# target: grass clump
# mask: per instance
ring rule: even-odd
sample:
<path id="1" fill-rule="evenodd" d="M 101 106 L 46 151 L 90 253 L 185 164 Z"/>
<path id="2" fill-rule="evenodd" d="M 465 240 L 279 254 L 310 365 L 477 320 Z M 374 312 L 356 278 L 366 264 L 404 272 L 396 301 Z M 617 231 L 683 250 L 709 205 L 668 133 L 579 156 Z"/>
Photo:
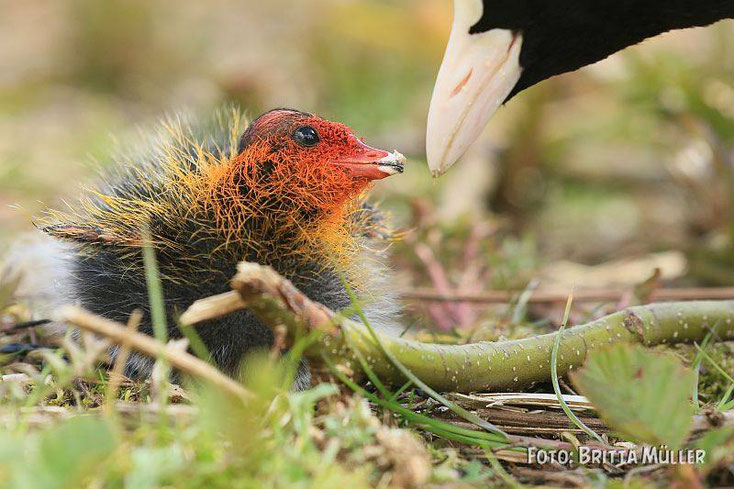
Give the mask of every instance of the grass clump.
<path id="1" fill-rule="evenodd" d="M 82 382 L 55 385 L 50 394 L 42 396 L 33 395 L 41 387 L 35 383 L 46 376 L 32 377 L 27 385 L 27 399 L 34 399 L 34 404 L 3 403 L 0 414 L 6 421 L 0 432 L 0 487 L 11 489 L 37 489 L 76 487 L 174 488 L 289 487 L 317 488 L 374 487 L 382 479 L 399 481 L 398 487 L 411 487 L 428 479 L 431 470 L 427 453 L 421 442 L 407 432 L 381 425 L 364 402 L 356 398 L 341 398 L 335 385 L 325 383 L 303 392 L 290 392 L 280 388 L 288 367 L 272 361 L 264 355 L 250 358 L 245 369 L 259 372 L 246 386 L 255 396 L 246 403 L 215 388 L 190 385 L 185 391 L 192 401 L 188 403 L 146 403 L 147 396 L 134 403 L 118 401 L 112 411 L 75 405 L 74 399 L 80 395 Z M 53 406 L 60 396 L 63 406 Z M 170 389 L 166 399 L 175 399 Z M 161 416 L 166 421 L 162 430 L 160 423 Z"/>

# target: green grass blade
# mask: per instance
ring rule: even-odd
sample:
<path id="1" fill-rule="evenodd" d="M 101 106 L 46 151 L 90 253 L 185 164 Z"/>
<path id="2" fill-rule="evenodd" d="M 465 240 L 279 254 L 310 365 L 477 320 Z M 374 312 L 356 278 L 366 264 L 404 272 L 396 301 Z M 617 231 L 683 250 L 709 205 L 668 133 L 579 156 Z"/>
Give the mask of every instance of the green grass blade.
<path id="1" fill-rule="evenodd" d="M 734 391 L 734 383 L 729 385 L 727 390 L 720 400 L 715 409 L 719 411 L 724 411 L 730 409 L 734 406 L 734 400 L 730 401 L 729 400 L 731 396 Z"/>
<path id="2" fill-rule="evenodd" d="M 694 380 L 692 388 L 692 398 L 694 406 L 698 410 L 700 407 L 698 385 L 700 369 L 703 359 L 703 355 L 698 351 L 692 363 L 692 367 L 694 375 Z M 703 351 L 707 348 L 711 341 L 718 325 L 718 321 L 705 337 L 701 344 Z"/>
<path id="3" fill-rule="evenodd" d="M 396 401 L 399 396 L 406 390 L 411 386 L 413 385 L 412 381 L 408 380 L 405 384 L 396 391 L 389 399 L 391 401 Z"/>
<path id="4" fill-rule="evenodd" d="M 572 422 L 576 426 L 589 436 L 604 444 L 604 440 L 600 436 L 581 421 L 570 408 L 563 397 L 560 389 L 557 368 L 558 353 L 562 334 L 568 322 L 573 296 L 569 295 L 564 313 L 563 320 L 558 333 L 555 338 L 551 354 L 551 378 L 554 391 L 563 411 Z"/>
<path id="5" fill-rule="evenodd" d="M 356 392 L 375 403 L 402 416 L 411 423 L 418 425 L 430 432 L 440 431 L 441 433 L 446 432 L 465 437 L 464 442 L 484 446 L 488 445 L 493 448 L 498 448 L 505 447 L 509 444 L 507 440 L 495 434 L 491 433 L 463 428 L 435 419 L 416 413 L 411 410 L 404 407 L 398 403 L 384 400 L 373 394 L 367 391 L 341 372 L 338 369 L 331 359 L 322 355 L 324 361 L 334 375 L 343 383 Z"/>
<path id="6" fill-rule="evenodd" d="M 448 408 L 460 417 L 471 423 L 483 428 L 490 432 L 503 436 L 506 440 L 507 435 L 501 430 L 492 424 L 452 402 L 431 388 L 408 369 L 388 350 L 384 346 L 376 332 L 367 319 L 360 304 L 353 291 L 347 282 L 343 280 L 346 289 L 352 303 L 356 309 L 358 316 L 362 321 L 380 350 L 397 369 L 408 379 L 431 396 L 434 399 Z"/>
<path id="7" fill-rule="evenodd" d="M 721 375 L 731 383 L 734 383 L 734 378 L 723 369 L 716 361 L 697 344 L 693 344 L 701 354 L 702 354 L 703 358 L 707 360 Z"/>
<path id="8" fill-rule="evenodd" d="M 150 309 L 151 307 L 151 318 L 154 336 L 157 340 L 163 343 L 167 343 L 168 337 L 164 299 L 155 253 L 149 228 L 145 228 L 141 230 L 143 238 L 143 258 L 145 269 L 145 273 Z"/>
<path id="9" fill-rule="evenodd" d="M 208 349 L 193 326 L 188 325 L 184 325 L 179 322 L 177 325 L 182 334 L 186 337 L 189 343 L 189 346 L 195 355 L 199 358 L 205 361 L 210 361 L 211 357 Z"/>

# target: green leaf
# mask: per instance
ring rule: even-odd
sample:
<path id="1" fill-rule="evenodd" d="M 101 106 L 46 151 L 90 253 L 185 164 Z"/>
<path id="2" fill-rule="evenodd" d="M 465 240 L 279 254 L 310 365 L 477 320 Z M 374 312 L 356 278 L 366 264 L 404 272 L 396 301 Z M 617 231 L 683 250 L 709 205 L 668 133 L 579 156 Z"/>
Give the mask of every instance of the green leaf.
<path id="1" fill-rule="evenodd" d="M 679 447 L 688 434 L 693 418 L 694 408 L 689 399 L 694 375 L 690 369 L 686 369 L 674 355 L 652 352 L 639 345 L 621 344 L 593 352 L 582 369 L 571 374 L 572 381 L 597 409 L 601 418 L 613 429 L 639 443 L 647 443 L 655 445 L 666 445 L 672 449 Z"/>
<path id="2" fill-rule="evenodd" d="M 164 485 L 163 482 L 185 470 L 186 466 L 186 458 L 182 448 L 178 443 L 162 447 L 139 447 L 131 454 L 132 468 L 125 476 L 125 489 L 154 489 Z"/>
<path id="3" fill-rule="evenodd" d="M 57 489 L 81 487 L 90 479 L 101 474 L 104 463 L 117 447 L 117 436 L 106 420 L 87 416 L 79 416 L 63 422 L 37 435 L 30 435 L 15 447 L 19 450 L 27 450 L 23 464 L 12 466 L 10 487 L 17 489 Z"/>

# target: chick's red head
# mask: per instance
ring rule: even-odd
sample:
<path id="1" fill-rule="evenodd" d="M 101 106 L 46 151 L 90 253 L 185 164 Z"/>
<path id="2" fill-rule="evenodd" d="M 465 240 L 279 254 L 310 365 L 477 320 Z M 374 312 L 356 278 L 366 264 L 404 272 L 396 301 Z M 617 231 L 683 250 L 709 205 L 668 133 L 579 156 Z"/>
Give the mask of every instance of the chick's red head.
<path id="1" fill-rule="evenodd" d="M 241 177 L 246 177 L 247 191 L 263 202 L 272 202 L 279 206 L 294 206 L 306 210 L 325 210 L 342 204 L 358 196 L 374 181 L 403 171 L 405 159 L 400 153 L 387 151 L 368 146 L 344 124 L 329 121 L 314 115 L 290 109 L 276 109 L 265 113 L 253 121 L 240 140 L 239 153 L 235 159 Z"/>

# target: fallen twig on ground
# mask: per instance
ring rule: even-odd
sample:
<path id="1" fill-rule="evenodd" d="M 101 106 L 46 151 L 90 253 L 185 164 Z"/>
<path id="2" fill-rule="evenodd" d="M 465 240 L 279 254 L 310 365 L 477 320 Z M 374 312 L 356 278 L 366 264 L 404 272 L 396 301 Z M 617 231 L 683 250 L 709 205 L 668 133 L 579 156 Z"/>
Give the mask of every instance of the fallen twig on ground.
<path id="1" fill-rule="evenodd" d="M 253 395 L 241 385 L 208 363 L 184 351 L 169 347 L 149 336 L 135 332 L 121 324 L 96 315 L 76 306 L 66 306 L 59 312 L 62 319 L 82 329 L 102 336 L 117 344 L 126 345 L 155 359 L 160 355 L 174 367 L 196 378 L 210 382 L 223 390 L 243 399 L 250 399 Z"/>
<path id="2" fill-rule="evenodd" d="M 515 301 L 523 291 L 512 291 L 498 290 L 481 292 L 457 290 L 447 291 L 430 288 L 415 288 L 402 290 L 399 296 L 404 299 L 432 302 L 468 302 L 480 304 L 496 303 L 500 304 L 509 303 Z M 655 289 L 650 294 L 650 300 L 664 301 L 685 300 L 717 300 L 734 299 L 734 287 L 711 287 L 707 288 L 677 288 Z M 616 302 L 621 300 L 631 291 L 622 289 L 599 289 L 590 290 L 573 291 L 574 302 Z M 571 290 L 535 290 L 527 301 L 531 303 L 554 303 L 565 302 L 570 294 Z"/>
<path id="3" fill-rule="evenodd" d="M 469 392 L 479 390 L 518 390 L 550 379 L 550 363 L 551 349 L 557 332 L 529 338 L 499 342 L 481 342 L 464 345 L 429 344 L 387 335 L 381 336 L 380 342 L 406 367 L 431 387 L 441 391 Z M 359 350 L 378 376 L 386 381 L 403 382 L 403 377 L 381 352 L 380 348 L 364 325 L 336 314 L 322 305 L 310 300 L 271 268 L 251 263 L 241 263 L 231 285 L 242 297 L 241 307 L 250 309 L 271 329 L 284 324 L 291 342 L 299 332 L 324 331 L 325 338 L 304 353 L 317 362 L 322 352 L 327 352 L 337 360 L 350 363 L 349 369 L 358 369 L 358 364 L 353 362 L 348 345 Z M 637 342 L 648 346 L 686 342 L 701 341 L 715 324 L 720 338 L 734 338 L 734 301 L 693 301 L 662 303 L 632 307 L 585 324 L 566 329 L 562 334 L 557 369 L 561 375 L 582 364 L 590 350 L 617 342 Z M 235 301 L 232 295 L 219 295 L 212 300 L 218 303 L 226 302 L 227 308 L 208 308 L 208 300 L 197 301 L 182 317 L 183 324 L 192 324 L 192 318 L 200 321 L 230 312 Z"/>

